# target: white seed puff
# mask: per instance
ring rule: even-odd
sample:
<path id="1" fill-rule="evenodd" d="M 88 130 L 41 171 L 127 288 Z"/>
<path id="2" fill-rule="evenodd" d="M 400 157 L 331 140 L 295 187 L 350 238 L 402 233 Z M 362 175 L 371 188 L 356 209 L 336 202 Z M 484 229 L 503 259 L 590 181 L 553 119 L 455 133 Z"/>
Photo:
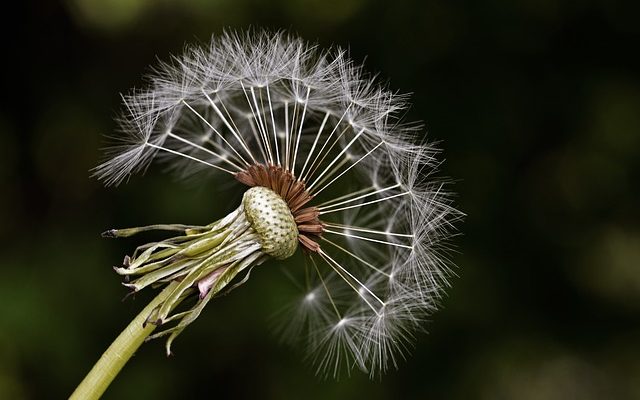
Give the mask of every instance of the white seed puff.
<path id="1" fill-rule="evenodd" d="M 95 174 L 108 185 L 118 184 L 158 160 L 183 177 L 208 172 L 227 178 L 237 192 L 244 192 L 244 210 L 259 239 L 257 248 L 253 236 L 241 236 L 248 255 L 263 262 L 259 251 L 281 260 L 303 247 L 304 265 L 290 266 L 291 275 L 300 279 L 300 297 L 283 311 L 282 335 L 293 342 L 303 341 L 320 375 L 336 375 L 355 367 L 374 375 L 396 366 L 409 347 L 417 330 L 423 329 L 423 320 L 435 310 L 452 274 L 448 256 L 455 223 L 463 216 L 453 208 L 447 182 L 437 178 L 438 150 L 424 142 L 418 124 L 404 124 L 400 119 L 408 107 L 407 98 L 380 85 L 339 48 L 324 51 L 291 35 L 256 30 L 246 33 L 227 33 L 213 38 L 207 47 L 188 47 L 183 54 L 159 65 L 149 77 L 149 87 L 124 95 L 124 110 L 119 122 L 122 134 L 116 136 L 104 162 L 95 169 Z M 212 287 L 220 269 L 201 281 Z M 241 264 L 249 269 L 255 262 Z"/>

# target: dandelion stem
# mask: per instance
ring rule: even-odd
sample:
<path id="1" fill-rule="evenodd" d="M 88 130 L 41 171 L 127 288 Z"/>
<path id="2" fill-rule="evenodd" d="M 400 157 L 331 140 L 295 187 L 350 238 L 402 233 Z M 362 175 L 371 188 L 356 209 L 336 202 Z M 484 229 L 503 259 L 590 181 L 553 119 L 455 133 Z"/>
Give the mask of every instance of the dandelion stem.
<path id="1" fill-rule="evenodd" d="M 77 400 L 96 399 L 100 398 L 113 380 L 142 343 L 153 332 L 156 327 L 153 323 L 145 324 L 149 316 L 154 310 L 159 305 L 171 294 L 179 282 L 172 282 L 149 303 L 130 323 L 114 341 L 104 353 L 72 394 L 69 400 Z"/>

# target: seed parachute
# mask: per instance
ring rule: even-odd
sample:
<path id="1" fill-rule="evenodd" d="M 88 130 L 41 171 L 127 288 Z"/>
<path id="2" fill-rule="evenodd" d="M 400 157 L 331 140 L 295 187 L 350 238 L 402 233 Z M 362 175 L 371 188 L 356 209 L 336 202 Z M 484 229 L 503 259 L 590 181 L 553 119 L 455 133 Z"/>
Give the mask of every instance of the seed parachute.
<path id="1" fill-rule="evenodd" d="M 230 183 L 227 190 L 245 194 L 237 208 L 225 217 L 212 210 L 212 219 L 201 226 L 167 225 L 109 230 L 106 236 L 121 237 L 152 229 L 174 232 L 176 236 L 141 246 L 116 269 L 134 292 L 150 286 L 171 285 L 170 293 L 145 319 L 162 329 L 151 338 L 168 335 L 167 352 L 174 338 L 193 322 L 211 299 L 244 283 L 255 266 L 282 263 L 296 253 L 302 261 L 291 267 L 300 279 L 300 296 L 282 313 L 284 322 L 279 332 L 293 342 L 303 341 L 320 375 L 336 376 L 355 367 L 374 375 L 398 365 L 427 316 L 434 312 L 453 272 L 447 257 L 455 223 L 463 216 L 453 208 L 447 182 L 437 178 L 438 150 L 423 141 L 418 124 L 404 124 L 399 118 L 408 109 L 407 97 L 391 91 L 374 80 L 340 48 L 324 50 L 281 32 L 254 31 L 246 33 L 226 33 L 213 39 L 208 47 L 188 47 L 183 54 L 159 65 L 149 77 L 149 86 L 124 96 L 124 110 L 119 120 L 121 131 L 94 172 L 106 185 L 117 185 L 156 163 L 164 164 L 181 177 L 216 175 Z M 192 308 L 178 307 L 186 298 L 196 298 Z"/>

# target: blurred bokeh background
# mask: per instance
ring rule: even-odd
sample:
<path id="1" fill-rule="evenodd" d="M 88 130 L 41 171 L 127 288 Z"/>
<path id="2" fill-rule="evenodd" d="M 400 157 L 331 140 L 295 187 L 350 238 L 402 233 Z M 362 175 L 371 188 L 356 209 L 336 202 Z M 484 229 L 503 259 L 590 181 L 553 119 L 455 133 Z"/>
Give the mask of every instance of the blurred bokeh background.
<path id="1" fill-rule="evenodd" d="M 573 1 L 317 0 L 163 0 L 68 0 L 22 4 L 6 24 L 2 104 L 0 111 L 0 389 L 1 399 L 66 398 L 114 337 L 145 304 L 146 296 L 120 302 L 126 291 L 111 268 L 139 241 L 100 239 L 99 233 L 109 227 L 164 222 L 206 223 L 217 206 L 216 188 L 185 185 L 155 171 L 118 188 L 104 189 L 87 171 L 97 164 L 103 134 L 112 133 L 120 93 L 143 83 L 141 77 L 158 58 L 180 52 L 185 43 L 203 41 L 227 27 L 243 29 L 250 26 L 288 29 L 324 46 L 334 43 L 350 47 L 352 55 L 403 92 L 412 92 L 414 106 L 406 118 L 425 121 L 429 139 L 440 140 L 446 159 L 441 174 L 456 179 L 457 207 L 469 214 L 456 241 L 458 274 L 441 310 L 432 318 L 408 360 L 381 380 L 372 381 L 360 373 L 338 381 L 318 379 L 299 353 L 282 346 L 268 328 L 279 301 L 281 275 L 261 270 L 242 289 L 209 305 L 205 313 L 174 345 L 175 357 L 165 358 L 161 341 L 145 344 L 104 396 L 109 399 L 245 398 L 258 399 L 640 399 L 640 63 L 637 58 L 640 38 L 639 3 L 598 0 Z"/>

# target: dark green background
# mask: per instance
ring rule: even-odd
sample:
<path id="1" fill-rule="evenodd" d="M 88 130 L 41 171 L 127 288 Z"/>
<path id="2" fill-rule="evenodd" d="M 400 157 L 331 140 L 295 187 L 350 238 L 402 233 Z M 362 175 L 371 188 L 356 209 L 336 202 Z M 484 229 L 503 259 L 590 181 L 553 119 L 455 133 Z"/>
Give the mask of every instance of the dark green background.
<path id="1" fill-rule="evenodd" d="M 440 140 L 446 160 L 441 174 L 456 179 L 457 206 L 468 215 L 456 242 L 458 274 L 440 312 L 434 315 L 407 361 L 377 382 L 359 373 L 338 382 L 318 380 L 299 352 L 280 345 L 270 329 L 270 317 L 280 304 L 283 275 L 262 267 L 242 289 L 209 305 L 205 314 L 174 343 L 175 358 L 165 358 L 162 341 L 144 345 L 105 395 L 108 399 L 239 398 L 348 399 L 640 399 L 640 190 L 640 64 L 635 57 L 640 43 L 639 7 L 615 1 L 454 1 L 282 0 L 270 3 L 253 0 L 133 0 L 68 0 L 62 3 L 22 4 L 18 13 L 4 11 L 3 88 L 0 115 L 0 399 L 66 398 L 117 333 L 147 301 L 149 294 L 121 303 L 125 290 L 111 269 L 139 240 L 102 240 L 98 234 L 108 227 L 159 222 L 206 223 L 231 207 L 213 187 L 179 182 L 156 170 L 117 189 L 105 189 L 88 175 L 100 155 L 101 135 L 114 131 L 113 116 L 119 107 L 119 93 L 142 84 L 141 75 L 160 58 L 179 52 L 185 42 L 204 41 L 224 28 L 268 27 L 288 29 L 324 46 L 334 43 L 350 47 L 352 56 L 402 91 L 414 93 L 408 120 L 424 120 L 431 140 Z"/>

